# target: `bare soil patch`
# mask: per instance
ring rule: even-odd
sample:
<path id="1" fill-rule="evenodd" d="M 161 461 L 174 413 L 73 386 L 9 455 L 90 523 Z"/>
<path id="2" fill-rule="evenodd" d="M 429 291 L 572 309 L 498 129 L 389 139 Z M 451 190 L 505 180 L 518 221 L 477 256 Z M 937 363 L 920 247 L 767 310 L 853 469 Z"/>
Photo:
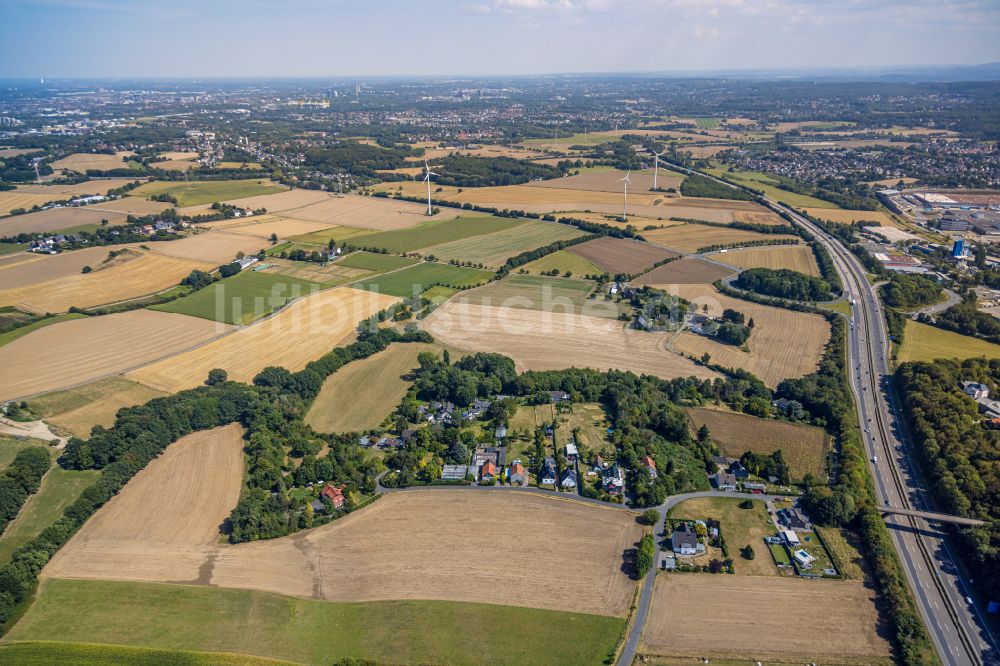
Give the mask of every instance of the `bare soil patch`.
<path id="1" fill-rule="evenodd" d="M 731 276 L 736 272 L 699 259 L 689 257 L 685 257 L 654 269 L 634 280 L 633 284 L 638 286 L 649 285 L 657 285 L 661 288 L 667 285 L 682 284 L 711 284 L 718 280 Z"/>

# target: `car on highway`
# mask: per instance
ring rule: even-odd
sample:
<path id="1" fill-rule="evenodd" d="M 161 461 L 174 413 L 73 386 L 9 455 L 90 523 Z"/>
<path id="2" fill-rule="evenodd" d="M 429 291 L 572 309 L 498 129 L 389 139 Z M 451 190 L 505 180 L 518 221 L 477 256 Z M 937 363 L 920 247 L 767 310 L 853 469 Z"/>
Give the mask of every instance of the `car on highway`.
<path id="1" fill-rule="evenodd" d="M 874 456 L 874 454 L 871 458 L 871 462 L 874 463 L 878 463 L 878 461 L 877 456 Z"/>

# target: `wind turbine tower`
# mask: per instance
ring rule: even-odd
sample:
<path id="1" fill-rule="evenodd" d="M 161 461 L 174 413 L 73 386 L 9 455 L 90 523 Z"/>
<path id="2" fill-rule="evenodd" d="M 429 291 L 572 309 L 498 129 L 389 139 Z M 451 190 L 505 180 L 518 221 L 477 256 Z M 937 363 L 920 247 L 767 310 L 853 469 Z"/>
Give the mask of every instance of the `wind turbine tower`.
<path id="1" fill-rule="evenodd" d="M 628 186 L 630 183 L 630 169 L 624 178 L 619 181 L 624 183 L 624 191 L 623 214 L 623 222 L 627 222 L 627 194 Z"/>
<path id="2" fill-rule="evenodd" d="M 654 160 L 654 170 L 653 191 L 658 189 L 657 183 L 658 171 L 659 158 L 662 154 L 662 150 L 660 153 L 653 152 Z"/>
<path id="3" fill-rule="evenodd" d="M 427 215 L 429 216 L 433 215 L 431 200 L 431 195 L 430 180 L 431 176 L 437 176 L 439 175 L 431 171 L 425 158 L 425 170 L 426 174 L 424 178 L 427 188 Z"/>

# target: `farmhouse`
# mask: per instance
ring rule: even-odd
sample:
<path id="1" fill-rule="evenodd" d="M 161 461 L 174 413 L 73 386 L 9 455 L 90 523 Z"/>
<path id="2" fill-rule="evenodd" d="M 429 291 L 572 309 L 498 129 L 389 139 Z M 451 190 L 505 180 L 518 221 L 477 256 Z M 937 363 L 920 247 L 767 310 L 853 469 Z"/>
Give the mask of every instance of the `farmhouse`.
<path id="1" fill-rule="evenodd" d="M 344 485 L 336 486 L 326 484 L 322 489 L 320 493 L 322 497 L 329 499 L 334 509 L 339 509 L 343 508 L 345 501 L 344 490 Z"/>
<path id="2" fill-rule="evenodd" d="M 691 527 L 686 522 L 680 524 L 673 532 L 671 538 L 671 547 L 675 554 L 682 555 L 695 555 L 698 551 L 698 540 L 697 535 Z"/>
<path id="3" fill-rule="evenodd" d="M 497 447 L 480 447 L 476 449 L 473 459 L 473 466 L 477 469 L 483 466 L 487 462 L 491 462 L 496 468 L 502 468 L 506 463 L 506 447 L 499 446 Z"/>
<path id="4" fill-rule="evenodd" d="M 553 403 L 570 400 L 570 393 L 563 391 L 549 391 L 550 398 Z"/>

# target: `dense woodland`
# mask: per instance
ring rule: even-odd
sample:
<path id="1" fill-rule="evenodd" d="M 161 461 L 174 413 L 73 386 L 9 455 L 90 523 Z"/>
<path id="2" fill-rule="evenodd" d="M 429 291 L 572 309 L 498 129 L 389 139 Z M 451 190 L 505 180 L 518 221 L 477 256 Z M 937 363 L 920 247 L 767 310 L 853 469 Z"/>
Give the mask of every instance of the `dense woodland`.
<path id="1" fill-rule="evenodd" d="M 690 174 L 681 182 L 680 191 L 683 196 L 738 200 L 752 200 L 754 197 L 743 190 L 721 184 L 715 180 L 701 175 Z"/>
<path id="2" fill-rule="evenodd" d="M 924 276 L 898 273 L 892 273 L 887 284 L 881 286 L 881 296 L 884 303 L 890 307 L 906 309 L 913 309 L 936 302 L 942 297 L 941 287 L 932 279 Z"/>
<path id="3" fill-rule="evenodd" d="M 505 157 L 492 157 L 488 158 L 456 155 L 451 155 L 440 160 L 431 165 L 431 170 L 439 175 L 432 177 L 435 185 L 466 187 L 500 186 L 521 184 L 531 181 L 558 178 L 563 176 L 564 172 L 556 167 Z"/>
<path id="4" fill-rule="evenodd" d="M 1000 431 L 978 412 L 978 404 L 962 392 L 961 381 L 983 382 L 995 396 L 1000 390 L 1000 359 L 979 359 L 961 361 L 940 359 L 932 363 L 905 363 L 897 370 L 896 379 L 901 393 L 905 417 L 924 472 L 939 509 L 948 513 L 979 518 L 988 522 L 987 526 L 954 528 L 964 560 L 970 568 L 976 587 L 993 601 L 1000 586 Z"/>
<path id="5" fill-rule="evenodd" d="M 826 301 L 834 298 L 834 294 L 829 283 L 822 279 L 810 276 L 788 269 L 751 268 L 740 273 L 735 283 L 737 287 L 760 294 L 780 298 L 802 301 Z"/>
<path id="6" fill-rule="evenodd" d="M 0 475 L 0 535 L 4 532 L 8 524 L 18 513 L 28 497 L 37 491 L 43 477 L 51 465 L 50 453 L 45 447 L 31 446 L 18 451 L 14 459 Z"/>

